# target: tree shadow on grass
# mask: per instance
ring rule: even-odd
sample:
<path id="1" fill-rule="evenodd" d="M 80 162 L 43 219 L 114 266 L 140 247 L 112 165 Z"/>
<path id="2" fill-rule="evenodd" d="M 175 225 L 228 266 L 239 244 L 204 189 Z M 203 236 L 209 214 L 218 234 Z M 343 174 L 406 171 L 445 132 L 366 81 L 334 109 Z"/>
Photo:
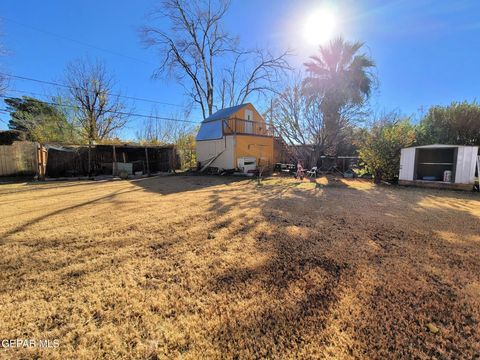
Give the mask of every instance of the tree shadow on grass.
<path id="1" fill-rule="evenodd" d="M 65 207 L 32 219 L 5 232 L 0 235 L 4 241 L 10 236 L 15 234 L 26 230 L 31 226 L 48 219 L 51 217 L 73 210 L 86 206 L 94 204 L 98 202 L 107 200 L 111 200 L 117 196 L 120 195 L 137 191 L 140 189 L 135 189 L 123 191 L 120 189 L 109 194 L 90 200 L 82 202 L 81 203 Z"/>
<path id="2" fill-rule="evenodd" d="M 8 195 L 22 193 L 27 192 L 47 190 L 79 187 L 92 186 L 107 182 L 118 181 L 118 180 L 109 179 L 107 180 L 70 180 L 48 181 L 47 182 L 41 181 L 29 181 L 25 183 L 23 182 L 17 185 L 23 185 L 21 189 L 15 188 L 1 188 L 0 195 Z"/>
<path id="3" fill-rule="evenodd" d="M 248 181 L 245 177 L 237 176 L 196 176 L 174 175 L 172 176 L 161 176 L 131 180 L 131 183 L 142 188 L 146 191 L 167 195 L 179 193 L 183 193 L 194 192 L 203 190 L 207 190 L 212 187 L 225 185 L 227 186 L 242 182 L 243 181 Z"/>
<path id="4" fill-rule="evenodd" d="M 266 254 L 266 260 L 254 266 L 239 263 L 217 273 L 210 281 L 209 291 L 225 298 L 228 302 L 218 307 L 222 321 L 212 334 L 213 343 L 217 345 L 222 353 L 237 358 L 272 358 L 301 353 L 303 347 L 314 338 L 328 342 L 328 334 L 322 334 L 327 326 L 331 310 L 337 302 L 341 293 L 339 286 L 345 276 L 353 276 L 355 270 L 346 263 L 332 258 L 322 250 L 327 239 L 320 234 L 313 234 L 314 223 L 308 209 L 301 210 L 302 204 L 314 201 L 317 193 L 283 186 L 260 186 L 232 198 L 224 193 L 215 193 L 211 195 L 210 209 L 217 214 L 227 234 L 223 238 L 240 239 L 254 238 L 254 246 L 259 255 Z M 292 228 L 300 230 L 300 234 L 292 235 Z M 294 203 L 298 206 L 288 211 L 289 205 Z M 271 232 L 261 225 L 269 224 Z M 248 221 L 250 216 L 258 221 Z M 258 213 L 251 209 L 259 209 Z"/>
<path id="5" fill-rule="evenodd" d="M 458 206 L 451 208 L 434 207 L 426 211 L 418 211 L 419 203 L 432 194 L 397 188 L 374 187 L 357 190 L 350 181 L 333 186 L 327 184 L 309 189 L 277 185 L 256 186 L 253 182 L 232 182 L 220 177 L 166 177 L 130 182 L 140 186 L 132 191 L 144 190 L 160 194 L 183 194 L 193 199 L 172 196 L 170 212 L 184 206 L 198 206 L 200 210 L 166 221 L 161 212 L 138 234 L 142 239 L 120 252 L 125 244 L 114 236 L 101 249 L 100 267 L 113 267 L 107 254 L 119 255 L 115 261 L 138 261 L 134 276 L 128 266 L 118 277 L 132 277 L 129 286 L 153 302 L 157 298 L 168 297 L 162 304 L 144 302 L 136 309 L 146 323 L 155 315 L 155 330 L 145 330 L 145 338 L 163 342 L 162 356 L 202 355 L 200 346 L 210 346 L 225 358 L 311 358 L 328 357 L 379 358 L 411 357 L 468 358 L 479 342 L 477 316 L 459 289 L 447 275 L 469 269 L 474 276 L 480 273 L 474 257 L 479 248 L 464 242 L 448 242 L 439 235 L 440 231 L 461 232 L 470 237 L 474 237 L 478 218 Z M 65 253 L 71 247 L 77 249 L 74 266 L 69 267 L 68 259 L 59 261 L 52 277 L 64 286 L 77 286 L 95 265 L 88 261 L 98 256 L 88 251 L 89 243 L 70 243 L 62 249 Z M 47 221 L 53 216 L 76 207 L 105 201 L 113 204 L 126 188 L 106 196 L 61 209 L 33 221 Z M 14 289 L 15 277 L 22 271 L 27 273 L 21 284 L 26 286 L 32 274 L 24 270 L 33 262 L 25 261 L 16 269 L 13 257 L 8 266 L 9 290 Z M 426 319 L 441 327 L 438 335 L 425 332 Z M 57 243 L 33 244 L 31 251 L 55 249 Z M 455 217 L 465 220 L 454 226 L 448 223 Z M 156 207 L 154 196 L 142 201 Z M 32 264 L 42 272 L 39 256 Z M 20 226 L 19 232 L 31 226 L 31 221 Z M 165 332 L 176 336 L 165 341 Z M 190 343 L 195 336 L 202 341 Z M 457 194 L 456 200 L 461 201 L 463 195 Z M 116 282 L 117 273 L 110 280 Z"/>
<path id="6" fill-rule="evenodd" d="M 213 194 L 211 210 L 222 216 L 222 226 L 239 226 L 238 216 L 247 216 L 249 207 L 262 209 L 255 216 L 260 222 L 267 221 L 272 231 L 258 230 L 258 223 L 253 222 L 239 232 L 233 228 L 227 231 L 232 238 L 243 236 L 255 239 L 254 246 L 259 254 L 265 254 L 265 262 L 255 265 L 237 263 L 220 272 L 211 280 L 210 288 L 213 293 L 223 295 L 227 301 L 218 312 L 222 320 L 212 337 L 223 353 L 230 354 L 234 357 L 278 357 L 301 354 L 305 346 L 316 349 L 318 356 L 328 356 L 325 350 L 332 342 L 335 335 L 327 326 L 339 312 L 339 302 L 345 291 L 355 292 L 363 274 L 377 274 L 378 278 L 370 279 L 359 292 L 357 304 L 349 305 L 362 316 L 353 315 L 342 320 L 352 342 L 345 345 L 344 353 L 354 357 L 393 356 L 458 356 L 462 354 L 474 354 L 475 348 L 471 339 L 480 340 L 480 332 L 473 330 L 479 324 L 471 305 L 461 299 L 460 290 L 431 272 L 428 266 L 462 266 L 480 274 L 480 266 L 473 264 L 475 256 L 464 257 L 470 246 L 447 243 L 435 233 L 441 230 L 452 230 L 448 223 L 437 221 L 434 230 L 426 230 L 432 218 L 452 218 L 452 209 L 430 209 L 408 227 L 396 222 L 406 213 L 414 213 L 420 201 L 429 194 L 418 193 L 417 202 L 403 202 L 401 208 L 388 205 L 400 202 L 407 189 L 377 187 L 360 191 L 344 183 L 334 186 L 324 186 L 325 192 L 315 194 L 297 189 L 288 189 L 288 193 L 274 186 L 257 189 L 261 196 L 236 195 L 234 202 L 223 194 Z M 357 216 L 346 209 L 327 207 L 333 202 L 347 206 L 339 191 L 359 199 L 368 198 L 363 208 L 366 214 L 370 209 L 392 211 L 391 216 L 374 220 L 365 214 Z M 479 219 L 467 211 L 456 208 L 455 216 L 466 219 L 473 226 L 461 228 L 464 234 L 477 235 L 474 224 L 479 224 Z M 446 328 L 445 334 L 434 336 L 424 329 L 429 319 Z M 231 212 L 236 212 L 229 222 L 224 219 Z M 455 194 L 460 200 L 463 194 Z"/>
<path id="7" fill-rule="evenodd" d="M 81 242 L 76 236 L 73 242 L 62 239 L 22 239 L 23 252 L 21 258 L 14 261 L 6 261 L 1 268 L 6 281 L 10 278 L 14 280 L 7 288 L 5 284 L 5 291 L 12 291 L 12 289 L 20 289 L 28 284 L 28 280 L 23 279 L 22 274 L 29 273 L 29 269 L 35 269 L 36 275 L 42 271 L 51 272 L 61 271 L 65 268 L 78 266 L 83 267 L 90 261 L 96 261 L 91 270 L 72 270 L 61 276 L 61 284 L 66 285 L 77 282 L 90 272 L 98 272 L 114 265 L 118 266 L 119 258 L 115 259 L 115 264 L 109 262 L 110 254 L 92 254 L 90 250 L 93 244 Z M 111 200 L 118 196 L 141 190 L 134 188 L 129 190 L 121 189 L 93 199 L 55 210 L 41 216 L 36 217 L 1 234 L 0 245 L 4 245 L 8 241 L 14 243 L 19 241 L 8 239 L 12 236 L 29 230 L 31 226 L 43 222 L 47 222 L 50 218 L 60 215 L 88 206 Z M 109 241 L 108 246 L 110 250 L 125 247 L 125 240 L 116 241 Z M 76 253 L 75 260 L 70 259 L 66 254 L 71 251 Z M 103 257 L 105 258 L 103 264 L 98 260 Z M 54 255 L 63 254 L 58 258 Z M 44 281 L 39 278 L 39 282 Z"/>
<path id="8" fill-rule="evenodd" d="M 268 260 L 267 264 L 253 269 L 249 268 L 231 269 L 212 281 L 211 289 L 214 293 L 220 293 L 235 304 L 244 301 L 249 302 L 239 292 L 247 296 L 259 294 L 262 304 L 253 302 L 252 307 L 233 306 L 222 315 L 225 319 L 212 335 L 214 343 L 218 344 L 221 352 L 231 354 L 234 358 L 255 357 L 280 357 L 288 353 L 297 353 L 313 336 L 327 340 L 321 333 L 326 329 L 331 309 L 337 303 L 339 296 L 338 286 L 349 266 L 320 255 L 306 258 L 300 254 L 294 254 L 286 245 L 280 252 Z M 240 316 L 236 315 L 239 311 L 244 313 Z M 231 310 L 236 307 L 236 311 Z"/>

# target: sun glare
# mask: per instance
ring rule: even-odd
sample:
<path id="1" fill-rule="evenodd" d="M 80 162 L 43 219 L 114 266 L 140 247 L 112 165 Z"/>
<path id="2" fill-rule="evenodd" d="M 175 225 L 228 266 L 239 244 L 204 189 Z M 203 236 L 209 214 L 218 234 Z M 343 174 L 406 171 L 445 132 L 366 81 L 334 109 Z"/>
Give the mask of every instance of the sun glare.
<path id="1" fill-rule="evenodd" d="M 322 44 L 332 39 L 335 33 L 336 21 L 335 14 L 329 9 L 320 9 L 309 16 L 305 24 L 304 31 L 304 36 L 306 41 L 311 45 L 317 45 Z"/>

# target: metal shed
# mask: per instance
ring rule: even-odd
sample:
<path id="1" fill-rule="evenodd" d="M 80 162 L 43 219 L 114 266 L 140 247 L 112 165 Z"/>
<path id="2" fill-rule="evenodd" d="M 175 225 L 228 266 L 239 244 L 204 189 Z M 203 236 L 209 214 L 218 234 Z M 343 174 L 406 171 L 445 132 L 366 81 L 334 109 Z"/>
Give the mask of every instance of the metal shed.
<path id="1" fill-rule="evenodd" d="M 413 185 L 430 187 L 472 190 L 475 182 L 475 174 L 478 155 L 478 146 L 445 145 L 439 144 L 420 146 L 401 149 L 399 181 L 399 185 Z"/>

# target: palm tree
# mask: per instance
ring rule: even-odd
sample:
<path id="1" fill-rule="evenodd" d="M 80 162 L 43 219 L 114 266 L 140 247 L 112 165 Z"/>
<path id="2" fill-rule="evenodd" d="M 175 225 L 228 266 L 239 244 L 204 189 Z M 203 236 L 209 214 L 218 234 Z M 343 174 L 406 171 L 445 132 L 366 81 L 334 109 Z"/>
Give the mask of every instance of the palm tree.
<path id="1" fill-rule="evenodd" d="M 320 46 L 318 55 L 310 57 L 311 61 L 304 64 L 309 75 L 304 81 L 304 90 L 307 95 L 321 99 L 320 111 L 323 116 L 325 131 L 325 146 L 324 153 L 336 156 L 339 137 L 343 127 L 348 124 L 348 120 L 344 115 L 347 110 L 364 104 L 369 97 L 371 93 L 375 77 L 371 70 L 375 67 L 374 61 L 364 54 L 357 54 L 365 43 L 359 42 L 350 43 L 340 37 L 333 40 L 326 46 Z"/>

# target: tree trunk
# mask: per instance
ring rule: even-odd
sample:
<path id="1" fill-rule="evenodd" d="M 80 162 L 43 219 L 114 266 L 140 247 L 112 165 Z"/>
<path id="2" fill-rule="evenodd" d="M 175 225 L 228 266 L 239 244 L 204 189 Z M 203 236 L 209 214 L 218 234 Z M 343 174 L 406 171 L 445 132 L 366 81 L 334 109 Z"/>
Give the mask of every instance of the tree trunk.
<path id="1" fill-rule="evenodd" d="M 320 144 L 317 144 L 314 148 L 313 152 L 312 152 L 309 160 L 309 164 L 310 168 L 317 166 L 319 160 L 321 155 L 321 151 L 323 147 L 324 146 L 320 146 Z"/>
<path id="2" fill-rule="evenodd" d="M 209 116 L 212 115 L 213 111 L 213 88 L 209 87 L 208 92 L 208 96 L 207 100 L 208 106 L 208 114 Z"/>
<path id="3" fill-rule="evenodd" d="M 324 149 L 325 155 L 336 157 L 337 156 L 338 142 L 339 134 L 341 129 L 340 122 L 341 118 L 340 111 L 340 107 L 336 104 L 334 99 L 331 100 L 327 99 L 322 104 L 320 109 L 323 115 L 324 120 L 325 132 L 325 144 Z"/>

